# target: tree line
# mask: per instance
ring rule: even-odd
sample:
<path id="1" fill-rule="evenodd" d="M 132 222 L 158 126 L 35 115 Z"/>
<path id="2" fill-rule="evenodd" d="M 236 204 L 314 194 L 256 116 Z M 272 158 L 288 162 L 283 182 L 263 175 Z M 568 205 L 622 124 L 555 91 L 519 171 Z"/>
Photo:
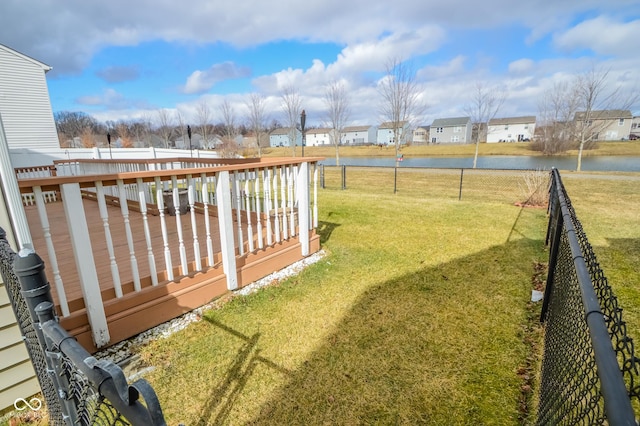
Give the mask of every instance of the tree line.
<path id="1" fill-rule="evenodd" d="M 121 147 L 132 147 L 138 144 L 161 145 L 168 149 L 177 138 L 187 142 L 189 128 L 206 142 L 216 138 L 216 147 L 222 155 L 234 155 L 239 152 L 238 136 L 252 136 L 251 155 L 261 156 L 263 148 L 269 146 L 269 133 L 277 128 L 289 128 L 289 141 L 297 141 L 305 129 L 301 126 L 302 106 L 303 100 L 297 87 L 291 84 L 283 88 L 280 95 L 280 111 L 281 123 L 267 113 L 267 99 L 260 93 L 251 93 L 247 98 L 242 118 L 227 99 L 215 108 L 204 100 L 198 103 L 191 117 L 186 117 L 178 110 L 161 109 L 139 119 L 100 122 L 86 113 L 63 111 L 54 115 L 61 146 L 105 146 L 108 134 L 117 139 Z M 608 70 L 599 69 L 594 66 L 588 72 L 568 77 L 545 92 L 539 102 L 537 121 L 538 132 L 531 148 L 549 154 L 555 154 L 578 148 L 578 170 L 580 169 L 582 152 L 595 146 L 601 120 L 595 120 L 598 110 L 627 110 L 638 100 L 637 91 L 627 92 L 611 84 Z M 427 108 L 426 95 L 413 67 L 399 58 L 390 58 L 386 65 L 386 74 L 378 84 L 378 111 L 381 122 L 391 123 L 395 148 L 398 157 L 402 145 L 407 142 L 408 135 L 402 131 L 420 124 Z M 479 142 L 486 141 L 487 123 L 497 117 L 507 97 L 506 89 L 477 81 L 464 110 L 473 124 L 472 139 L 476 146 L 474 162 L 476 166 Z M 323 127 L 330 129 L 329 135 L 331 143 L 335 148 L 336 164 L 339 164 L 340 136 L 351 121 L 351 100 L 346 80 L 332 80 L 325 85 L 323 99 L 324 109 L 319 120 Z M 291 154 L 296 157 L 296 143 L 291 143 Z M 576 114 L 580 114 L 580 120 L 576 120 Z M 220 118 L 214 124 L 214 116 Z"/>

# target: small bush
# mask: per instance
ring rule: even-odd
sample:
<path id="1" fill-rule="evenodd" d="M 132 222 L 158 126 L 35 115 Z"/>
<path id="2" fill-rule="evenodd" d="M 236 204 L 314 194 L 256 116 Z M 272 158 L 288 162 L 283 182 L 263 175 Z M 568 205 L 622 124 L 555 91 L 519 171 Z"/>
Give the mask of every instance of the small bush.
<path id="1" fill-rule="evenodd" d="M 523 178 L 523 182 L 519 186 L 524 199 L 521 204 L 528 206 L 546 206 L 548 202 L 549 190 L 549 172 L 547 171 L 538 169 L 526 173 Z"/>

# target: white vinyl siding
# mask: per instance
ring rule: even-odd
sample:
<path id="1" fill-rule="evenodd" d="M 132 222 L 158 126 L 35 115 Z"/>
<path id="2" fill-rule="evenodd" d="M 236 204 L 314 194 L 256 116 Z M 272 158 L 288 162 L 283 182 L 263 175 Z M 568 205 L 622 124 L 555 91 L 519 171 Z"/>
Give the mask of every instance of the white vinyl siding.
<path id="1" fill-rule="evenodd" d="M 34 60 L 25 57 L 3 46 L 0 46 L 0 112 L 8 143 L 9 149 L 22 148 L 59 148 L 59 144 L 45 77 L 46 66 Z"/>

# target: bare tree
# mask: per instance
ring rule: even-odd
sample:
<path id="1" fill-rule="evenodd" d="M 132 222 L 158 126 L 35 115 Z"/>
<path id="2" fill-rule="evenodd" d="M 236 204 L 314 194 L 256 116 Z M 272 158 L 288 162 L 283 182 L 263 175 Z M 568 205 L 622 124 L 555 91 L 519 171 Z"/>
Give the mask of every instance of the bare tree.
<path id="1" fill-rule="evenodd" d="M 247 107 L 249 111 L 248 123 L 250 128 L 253 132 L 255 134 L 258 153 L 258 157 L 261 157 L 262 153 L 261 148 L 262 146 L 261 141 L 261 137 L 264 132 L 266 120 L 266 100 L 263 95 L 256 93 L 251 93 L 247 102 Z"/>
<path id="2" fill-rule="evenodd" d="M 83 134 L 86 134 L 87 130 L 97 134 L 99 125 L 96 119 L 89 115 L 83 112 L 60 111 L 54 114 L 54 118 L 59 139 L 61 144 L 68 144 L 75 139 L 73 138 L 81 138 Z M 71 142 L 71 147 L 74 144 Z"/>
<path id="3" fill-rule="evenodd" d="M 578 107 L 578 92 L 575 82 L 559 82 L 544 93 L 538 107 L 538 136 L 531 146 L 535 149 L 539 150 L 546 154 L 556 154 L 568 150 L 575 133 L 574 124 L 575 124 L 574 117 Z"/>
<path id="4" fill-rule="evenodd" d="M 383 119 L 392 124 L 393 138 L 395 148 L 396 158 L 399 158 L 400 147 L 406 136 L 407 130 L 424 112 L 425 106 L 421 99 L 422 89 L 417 81 L 414 69 L 399 58 L 392 58 L 386 64 L 386 75 L 379 84 L 378 89 L 381 99 L 380 113 Z"/>
<path id="5" fill-rule="evenodd" d="M 577 165 L 576 171 L 581 171 L 583 150 L 593 147 L 594 143 L 599 137 L 601 132 L 608 128 L 611 124 L 612 119 L 607 113 L 611 111 L 628 110 L 637 98 L 637 91 L 622 92 L 619 86 L 610 90 L 608 79 L 609 75 L 609 70 L 593 68 L 576 78 L 577 93 L 580 111 L 575 116 L 579 143 Z"/>
<path id="6" fill-rule="evenodd" d="M 326 126 L 331 129 L 330 135 L 330 139 L 335 148 L 336 161 L 336 165 L 339 165 L 339 148 L 341 140 L 341 136 L 347 123 L 350 118 L 350 104 L 345 85 L 343 82 L 335 81 L 331 81 L 325 88 L 324 102 L 327 108 L 326 122 Z"/>
<path id="7" fill-rule="evenodd" d="M 236 115 L 233 107 L 229 101 L 226 98 L 220 106 L 220 112 L 222 116 L 223 120 L 223 140 L 234 141 L 237 134 Z"/>
<path id="8" fill-rule="evenodd" d="M 210 135 L 212 117 L 212 113 L 210 108 L 208 104 L 205 100 L 201 100 L 196 109 L 196 124 L 199 130 L 202 137 L 203 142 L 206 144 Z"/>
<path id="9" fill-rule="evenodd" d="M 169 148 L 170 139 L 173 134 L 174 130 L 174 126 L 172 116 L 167 109 L 159 109 L 157 112 L 158 127 L 157 129 L 160 136 L 163 140 L 164 144 L 164 148 Z"/>
<path id="10" fill-rule="evenodd" d="M 495 118 L 506 98 L 506 93 L 498 87 L 489 87 L 483 82 L 477 81 L 471 96 L 471 101 L 465 108 L 465 112 L 471 117 L 475 145 L 475 151 L 473 164 L 473 168 L 476 168 L 480 140 L 486 140 L 488 123 L 491 119 Z"/>
<path id="11" fill-rule="evenodd" d="M 297 125 L 302 109 L 301 106 L 302 101 L 298 91 L 293 85 L 288 85 L 284 87 L 282 94 L 282 108 L 285 115 L 285 122 L 289 130 L 289 137 L 292 148 L 292 155 L 296 157 Z"/>

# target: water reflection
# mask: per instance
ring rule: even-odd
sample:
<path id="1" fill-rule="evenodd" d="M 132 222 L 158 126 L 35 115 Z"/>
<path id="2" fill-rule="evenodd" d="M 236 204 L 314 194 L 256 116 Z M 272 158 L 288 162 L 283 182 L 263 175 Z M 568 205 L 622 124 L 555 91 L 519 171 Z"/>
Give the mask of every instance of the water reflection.
<path id="1" fill-rule="evenodd" d="M 555 156 L 478 156 L 477 167 L 491 169 L 550 169 L 554 167 L 560 170 L 576 170 L 577 157 L 563 156 L 559 157 Z M 640 172 L 640 157 L 606 156 L 597 156 L 595 157 L 583 157 L 582 162 L 582 171 L 625 171 Z M 460 168 L 473 168 L 473 157 L 421 157 L 419 158 L 406 158 L 400 163 L 400 167 Z M 396 164 L 394 158 L 383 157 L 340 157 L 340 165 L 365 166 L 381 166 L 392 167 Z M 328 158 L 321 163 L 329 166 L 335 164 L 335 158 Z"/>

